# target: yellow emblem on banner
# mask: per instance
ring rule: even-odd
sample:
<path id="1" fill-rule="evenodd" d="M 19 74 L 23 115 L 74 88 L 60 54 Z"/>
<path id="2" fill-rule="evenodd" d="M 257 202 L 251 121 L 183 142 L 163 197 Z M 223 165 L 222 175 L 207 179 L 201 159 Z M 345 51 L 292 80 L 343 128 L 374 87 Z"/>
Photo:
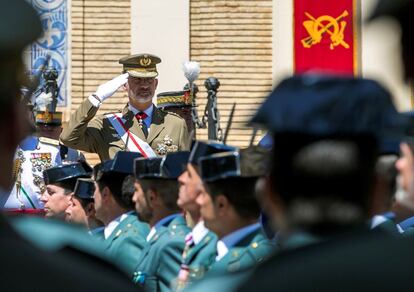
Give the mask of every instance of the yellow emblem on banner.
<path id="1" fill-rule="evenodd" d="M 340 45 L 349 50 L 350 46 L 344 40 L 344 31 L 346 27 L 347 23 L 342 19 L 350 15 L 346 9 L 341 15 L 336 18 L 331 16 L 325 15 L 315 18 L 309 13 L 305 12 L 305 15 L 310 19 L 303 22 L 303 24 L 309 35 L 309 36 L 301 40 L 302 44 L 305 48 L 311 48 L 312 46 L 320 43 L 325 33 L 329 33 L 331 41 L 330 48 L 332 50 L 336 47 Z"/>

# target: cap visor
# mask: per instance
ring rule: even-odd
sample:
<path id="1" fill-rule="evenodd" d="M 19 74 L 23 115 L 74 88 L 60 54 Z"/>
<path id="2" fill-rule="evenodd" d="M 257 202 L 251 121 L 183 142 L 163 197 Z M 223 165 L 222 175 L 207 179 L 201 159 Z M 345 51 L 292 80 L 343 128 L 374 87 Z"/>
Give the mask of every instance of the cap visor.
<path id="1" fill-rule="evenodd" d="M 129 70 L 127 72 L 130 76 L 140 78 L 154 78 L 158 76 L 158 73 L 156 72 L 140 72 Z"/>

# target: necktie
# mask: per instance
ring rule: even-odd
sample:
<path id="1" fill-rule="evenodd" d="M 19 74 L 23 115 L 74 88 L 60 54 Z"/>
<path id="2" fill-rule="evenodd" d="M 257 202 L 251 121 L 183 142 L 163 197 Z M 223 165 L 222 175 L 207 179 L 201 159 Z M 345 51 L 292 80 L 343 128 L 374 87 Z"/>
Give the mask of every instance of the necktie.
<path id="1" fill-rule="evenodd" d="M 137 118 L 139 125 L 143 132 L 146 139 L 148 136 L 148 130 L 147 126 L 144 121 L 148 116 L 145 112 L 139 112 L 134 116 Z"/>

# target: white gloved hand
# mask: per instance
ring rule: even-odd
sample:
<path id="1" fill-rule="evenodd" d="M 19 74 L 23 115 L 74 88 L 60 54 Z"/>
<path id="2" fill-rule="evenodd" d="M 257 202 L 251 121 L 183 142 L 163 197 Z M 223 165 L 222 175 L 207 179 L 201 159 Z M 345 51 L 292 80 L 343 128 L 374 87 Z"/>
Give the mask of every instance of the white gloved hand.
<path id="1" fill-rule="evenodd" d="M 106 99 L 114 94 L 122 85 L 126 84 L 129 74 L 127 73 L 123 73 L 125 74 L 120 75 L 109 81 L 105 83 L 100 85 L 96 91 L 95 94 L 101 101 L 102 102 Z"/>

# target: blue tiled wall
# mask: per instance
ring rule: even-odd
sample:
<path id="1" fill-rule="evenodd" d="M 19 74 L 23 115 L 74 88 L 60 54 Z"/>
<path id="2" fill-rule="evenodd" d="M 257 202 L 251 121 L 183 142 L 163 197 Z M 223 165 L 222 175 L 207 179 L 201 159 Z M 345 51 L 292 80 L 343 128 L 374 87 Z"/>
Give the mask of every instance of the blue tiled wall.
<path id="1" fill-rule="evenodd" d="M 45 34 L 41 39 L 32 44 L 30 55 L 30 69 L 32 74 L 36 74 L 45 62 L 46 56 L 50 55 L 49 67 L 53 66 L 59 72 L 58 83 L 59 89 L 58 106 L 67 106 L 68 89 L 67 91 L 68 51 L 68 7 L 67 0 L 28 0 L 39 13 Z"/>

